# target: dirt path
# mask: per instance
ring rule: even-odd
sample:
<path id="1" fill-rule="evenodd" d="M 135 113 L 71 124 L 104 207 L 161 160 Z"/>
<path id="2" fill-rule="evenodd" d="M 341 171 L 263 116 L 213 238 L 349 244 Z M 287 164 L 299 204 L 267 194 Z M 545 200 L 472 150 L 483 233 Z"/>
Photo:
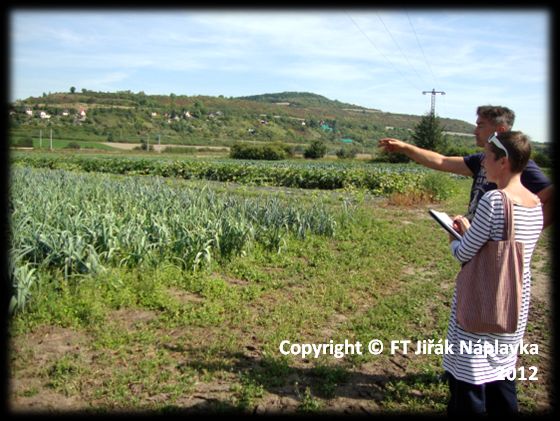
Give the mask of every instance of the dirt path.
<path id="1" fill-rule="evenodd" d="M 531 295 L 546 304 L 548 308 L 551 308 L 552 281 L 551 276 L 550 269 L 552 262 L 552 247 L 546 247 L 550 241 L 550 228 L 542 233 L 532 258 L 532 274 Z"/>
<path id="2" fill-rule="evenodd" d="M 152 144 L 155 151 L 159 152 L 163 150 L 168 147 L 179 148 L 183 147 L 185 148 L 206 149 L 222 151 L 229 151 L 230 148 L 226 146 L 211 146 L 189 145 L 165 144 L 157 145 L 159 144 Z M 126 150 L 133 150 L 141 145 L 138 143 L 131 143 L 109 142 L 104 142 L 100 144 L 112 147 L 117 149 Z"/>

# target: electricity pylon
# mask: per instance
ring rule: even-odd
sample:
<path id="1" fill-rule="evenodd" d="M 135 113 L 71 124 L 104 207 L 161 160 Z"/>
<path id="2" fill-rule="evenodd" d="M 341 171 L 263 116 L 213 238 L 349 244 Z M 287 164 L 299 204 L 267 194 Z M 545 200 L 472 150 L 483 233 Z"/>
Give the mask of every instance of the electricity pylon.
<path id="1" fill-rule="evenodd" d="M 435 91 L 435 88 L 433 88 L 432 91 L 423 91 L 422 93 L 424 94 L 431 93 L 431 115 L 435 115 L 435 97 L 438 93 L 442 95 L 445 95 L 445 92 L 441 91 Z"/>

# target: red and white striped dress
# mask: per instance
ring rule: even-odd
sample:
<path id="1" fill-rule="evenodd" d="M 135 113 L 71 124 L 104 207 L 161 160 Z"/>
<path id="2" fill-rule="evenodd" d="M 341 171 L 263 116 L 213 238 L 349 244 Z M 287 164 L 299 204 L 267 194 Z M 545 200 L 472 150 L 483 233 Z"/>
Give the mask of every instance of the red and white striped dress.
<path id="1" fill-rule="evenodd" d="M 456 289 L 453 296 L 447 335 L 448 342 L 453 345 L 453 354 L 445 353 L 442 366 L 458 380 L 477 385 L 498 380 L 504 380 L 504 376 L 515 370 L 518 354 L 517 349 L 523 338 L 527 322 L 529 309 L 531 281 L 530 263 L 533 252 L 542 230 L 543 222 L 542 206 L 528 207 L 514 203 L 514 231 L 516 241 L 524 242 L 524 259 L 522 305 L 516 332 L 509 334 L 483 334 L 464 331 L 456 322 Z M 504 212 L 501 194 L 495 189 L 484 194 L 480 200 L 470 228 L 460 241 L 452 241 L 451 246 L 453 255 L 461 262 L 468 262 L 488 240 L 499 240 L 503 238 Z M 468 347 L 464 347 L 461 353 L 461 343 L 487 345 L 486 352 L 476 354 L 468 352 Z M 504 353 L 504 345 L 508 345 L 510 352 Z"/>

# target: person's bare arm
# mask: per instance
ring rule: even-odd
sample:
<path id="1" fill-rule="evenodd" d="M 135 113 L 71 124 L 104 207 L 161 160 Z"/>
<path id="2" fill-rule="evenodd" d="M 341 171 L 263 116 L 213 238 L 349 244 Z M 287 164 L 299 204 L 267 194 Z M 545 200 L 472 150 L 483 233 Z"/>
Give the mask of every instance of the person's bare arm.
<path id="1" fill-rule="evenodd" d="M 537 195 L 543 205 L 543 216 L 544 220 L 543 225 L 543 229 L 544 229 L 551 225 L 553 221 L 553 195 L 554 189 L 553 185 L 551 185 L 538 192 Z"/>
<path id="2" fill-rule="evenodd" d="M 472 177 L 473 173 L 465 163 L 463 157 L 456 156 L 452 157 L 445 156 L 433 151 L 417 147 L 417 146 L 392 138 L 384 138 L 379 140 L 378 145 L 388 152 L 396 152 L 404 154 L 417 163 L 432 169 L 453 173 L 466 176 Z"/>

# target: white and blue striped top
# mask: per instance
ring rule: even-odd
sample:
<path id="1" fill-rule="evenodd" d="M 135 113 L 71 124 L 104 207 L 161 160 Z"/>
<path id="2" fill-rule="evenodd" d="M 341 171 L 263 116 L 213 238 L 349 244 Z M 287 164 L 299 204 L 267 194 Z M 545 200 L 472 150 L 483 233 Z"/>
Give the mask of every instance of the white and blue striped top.
<path id="1" fill-rule="evenodd" d="M 524 243 L 524 259 L 522 305 L 516 332 L 509 334 L 492 334 L 472 333 L 463 330 L 456 321 L 456 288 L 453 297 L 447 335 L 448 342 L 453 345 L 453 354 L 445 353 L 443 361 L 443 368 L 452 374 L 456 379 L 476 385 L 503 379 L 515 369 L 518 355 L 517 349 L 523 338 L 528 318 L 531 282 L 530 262 L 533 252 L 542 230 L 543 222 L 542 206 L 528 207 L 514 203 L 514 228 L 515 240 Z M 489 239 L 495 241 L 503 239 L 504 212 L 501 194 L 495 189 L 484 194 L 480 200 L 471 226 L 460 241 L 456 240 L 451 243 L 452 254 L 461 262 L 468 262 Z M 467 352 L 469 347 L 463 347 L 461 353 L 461 344 L 487 344 L 486 352 L 476 354 Z M 507 344 L 511 352 L 502 353 Z"/>

